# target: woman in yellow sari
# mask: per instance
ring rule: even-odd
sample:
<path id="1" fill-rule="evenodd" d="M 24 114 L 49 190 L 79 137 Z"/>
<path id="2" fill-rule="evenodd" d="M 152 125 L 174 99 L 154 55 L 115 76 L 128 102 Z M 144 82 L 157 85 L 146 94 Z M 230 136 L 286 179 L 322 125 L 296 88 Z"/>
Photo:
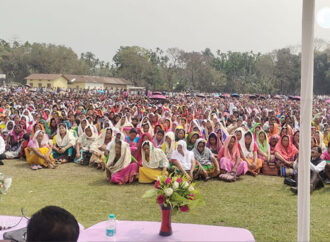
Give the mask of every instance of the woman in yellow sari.
<path id="1" fill-rule="evenodd" d="M 46 134 L 41 130 L 38 130 L 35 134 L 33 138 L 29 143 L 27 148 L 26 149 L 26 159 L 29 165 L 31 165 L 31 169 L 35 170 L 40 169 L 43 167 L 53 168 L 57 167 L 55 165 L 55 161 L 52 155 L 52 149 L 48 142 L 48 138 Z"/>
<path id="2" fill-rule="evenodd" d="M 151 183 L 157 180 L 158 176 L 162 175 L 167 175 L 167 169 L 169 165 L 168 159 L 166 157 L 165 153 L 160 149 L 154 147 L 151 141 L 145 141 L 142 145 L 142 167 L 139 168 L 139 182 L 142 183 Z"/>

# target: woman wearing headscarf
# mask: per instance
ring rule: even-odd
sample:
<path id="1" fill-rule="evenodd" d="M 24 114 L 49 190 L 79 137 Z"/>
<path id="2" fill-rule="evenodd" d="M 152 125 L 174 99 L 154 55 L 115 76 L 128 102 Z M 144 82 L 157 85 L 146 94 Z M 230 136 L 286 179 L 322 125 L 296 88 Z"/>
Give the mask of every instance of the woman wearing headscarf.
<path id="1" fill-rule="evenodd" d="M 170 159 L 176 147 L 175 138 L 175 137 L 174 133 L 170 131 L 165 134 L 165 140 L 162 146 L 162 149 L 165 154 L 166 155 L 168 159 Z"/>
<path id="2" fill-rule="evenodd" d="M 29 165 L 31 165 L 31 169 L 35 170 L 40 169 L 43 167 L 53 168 L 57 167 L 55 165 L 55 161 L 52 155 L 52 149 L 48 142 L 48 138 L 46 134 L 41 130 L 40 130 L 35 133 L 34 137 L 30 141 L 28 145 L 28 148 L 26 148 L 26 159 Z"/>
<path id="3" fill-rule="evenodd" d="M 186 147 L 186 142 L 182 140 L 178 141 L 177 146 L 171 157 L 171 161 L 180 173 L 185 175 L 188 178 L 192 180 L 194 178 L 194 174 L 193 174 L 195 170 L 196 162 L 194 158 L 194 154 L 192 151 L 188 151 Z"/>
<path id="4" fill-rule="evenodd" d="M 218 137 L 216 133 L 211 133 L 208 138 L 206 146 L 209 148 L 215 157 L 216 159 L 217 157 L 219 152 L 222 146 L 222 143 L 219 137 Z"/>
<path id="5" fill-rule="evenodd" d="M 91 157 L 92 155 L 91 147 L 93 142 L 95 141 L 97 137 L 92 126 L 90 125 L 88 125 L 85 129 L 84 133 L 79 137 L 76 143 L 76 156 L 74 160 L 74 162 L 79 164 L 82 165 L 88 165 Z"/>
<path id="6" fill-rule="evenodd" d="M 297 131 L 295 131 L 293 135 L 291 137 L 291 141 L 294 146 L 299 150 L 299 135 L 300 133 L 298 129 Z"/>
<path id="7" fill-rule="evenodd" d="M 148 141 L 152 142 L 155 147 L 155 143 L 154 145 L 152 137 L 149 133 L 145 133 L 141 135 L 139 141 L 136 154 L 136 157 L 135 157 L 139 164 L 142 164 L 142 146 L 143 142 Z"/>
<path id="8" fill-rule="evenodd" d="M 232 135 L 231 135 L 227 137 L 227 138 L 224 145 L 220 150 L 218 156 L 220 163 L 221 170 L 225 171 L 226 173 L 219 176 L 220 180 L 231 181 L 235 181 L 237 176 L 244 175 L 245 175 L 248 170 L 248 167 L 247 162 L 240 159 L 240 153 L 236 136 Z"/>
<path id="9" fill-rule="evenodd" d="M 266 132 L 262 130 L 261 130 L 257 132 L 257 138 L 258 154 L 258 158 L 262 159 L 263 162 L 266 162 L 270 160 L 270 147 L 268 142 L 268 138 Z"/>
<path id="10" fill-rule="evenodd" d="M 53 139 L 53 157 L 61 163 L 65 163 L 68 162 L 73 161 L 73 156 L 74 152 L 73 147 L 74 147 L 76 143 L 76 139 L 72 134 L 67 128 L 67 127 L 64 123 L 60 123 L 58 127 L 57 132 Z"/>
<path id="11" fill-rule="evenodd" d="M 165 134 L 164 130 L 160 129 L 159 130 L 155 132 L 155 137 L 154 135 L 153 141 L 155 145 L 156 148 L 162 148 L 162 146 L 164 142 L 165 138 Z"/>
<path id="12" fill-rule="evenodd" d="M 142 165 L 139 169 L 139 182 L 142 183 L 151 183 L 157 180 L 158 176 L 162 175 L 167 175 L 167 169 L 169 165 L 168 161 L 165 154 L 164 153 L 161 149 L 155 148 L 151 141 L 145 141 L 142 145 Z"/>
<path id="13" fill-rule="evenodd" d="M 280 166 L 281 170 L 281 175 L 283 176 L 287 176 L 294 175 L 295 173 L 293 166 L 294 162 L 297 160 L 298 154 L 298 150 L 292 143 L 288 135 L 284 135 L 279 141 L 276 146 L 275 149 L 275 156 L 277 160 L 277 164 Z"/>
<path id="14" fill-rule="evenodd" d="M 105 169 L 106 155 L 106 148 L 108 144 L 112 141 L 113 136 L 113 132 L 111 128 L 105 128 L 103 131 L 92 144 L 91 147 L 92 156 L 91 156 L 89 165 L 92 166 L 96 165 L 97 170 L 98 169 Z"/>
<path id="15" fill-rule="evenodd" d="M 260 173 L 260 171 L 262 167 L 262 159 L 259 159 L 257 154 L 258 150 L 258 146 L 257 145 L 254 141 L 251 131 L 249 131 L 244 134 L 244 138 L 241 139 L 239 143 L 239 147 L 241 156 L 241 159 L 247 162 L 248 166 L 248 172 L 254 176 L 255 176 Z"/>
<path id="16" fill-rule="evenodd" d="M 12 131 L 9 135 L 8 140 L 8 145 L 5 154 L 6 158 L 9 159 L 20 157 L 21 149 L 23 153 L 24 151 L 24 149 L 22 150 L 22 145 L 25 140 L 24 138 L 25 132 L 22 128 L 22 126 L 20 125 L 15 125 L 14 129 Z"/>
<path id="17" fill-rule="evenodd" d="M 200 134 L 197 132 L 196 132 L 193 131 L 189 133 L 186 139 L 186 142 L 188 151 L 192 151 L 195 145 L 196 141 L 200 138 Z"/>
<path id="18" fill-rule="evenodd" d="M 176 141 L 183 140 L 184 140 L 186 135 L 185 131 L 182 126 L 177 126 L 175 130 L 175 139 Z"/>
<path id="19" fill-rule="evenodd" d="M 50 121 L 49 128 L 50 132 L 48 136 L 49 136 L 50 139 L 54 139 L 53 138 L 57 133 L 57 124 L 55 118 L 52 118 Z"/>
<path id="20" fill-rule="evenodd" d="M 35 123 L 32 128 L 31 138 L 32 137 L 33 137 L 35 133 L 39 130 L 42 130 L 45 134 L 45 131 L 43 125 L 38 123 Z"/>
<path id="21" fill-rule="evenodd" d="M 200 169 L 204 176 L 205 176 L 205 180 L 207 180 L 211 177 L 219 176 L 220 172 L 220 168 L 218 163 L 214 156 L 209 148 L 206 147 L 206 143 L 205 140 L 200 138 L 196 142 L 193 151 L 196 162 L 200 165 Z"/>
<path id="22" fill-rule="evenodd" d="M 135 179 L 138 172 L 138 165 L 135 159 L 131 155 L 130 149 L 129 145 L 125 142 L 120 140 L 115 142 L 110 151 L 108 160 L 106 166 L 106 170 L 107 176 L 111 183 L 119 184 L 120 185 L 128 183 L 132 183 Z"/>

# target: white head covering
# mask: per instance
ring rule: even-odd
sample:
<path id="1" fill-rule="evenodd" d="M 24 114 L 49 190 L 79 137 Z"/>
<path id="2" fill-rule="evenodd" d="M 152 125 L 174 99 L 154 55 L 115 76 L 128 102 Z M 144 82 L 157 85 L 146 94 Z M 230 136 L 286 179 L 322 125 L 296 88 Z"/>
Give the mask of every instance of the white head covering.
<path id="1" fill-rule="evenodd" d="M 144 141 L 146 142 L 143 142 L 142 147 L 147 143 L 149 144 L 150 150 L 149 159 L 149 163 L 145 158 L 145 153 L 143 149 L 143 147 L 141 151 L 142 155 L 142 161 L 143 167 L 152 168 L 150 169 L 155 169 L 163 167 L 168 167 L 168 161 L 164 152 L 160 149 L 153 146 L 152 142 L 148 141 Z"/>
<path id="2" fill-rule="evenodd" d="M 43 134 L 43 138 L 41 142 L 41 146 L 44 147 L 42 146 L 48 145 L 48 141 L 49 141 L 47 134 L 46 136 L 45 134 L 42 130 L 38 130 L 35 134 L 33 138 L 33 142 L 36 149 L 37 149 L 41 148 L 39 146 L 39 144 L 37 140 L 38 135 L 41 133 Z"/>
<path id="3" fill-rule="evenodd" d="M 117 162 L 113 165 L 115 158 L 116 158 L 115 145 L 112 146 L 109 154 L 109 158 L 106 165 L 107 167 L 110 171 L 113 174 L 127 167 L 131 162 L 131 152 L 128 143 L 121 141 L 121 155 Z"/>

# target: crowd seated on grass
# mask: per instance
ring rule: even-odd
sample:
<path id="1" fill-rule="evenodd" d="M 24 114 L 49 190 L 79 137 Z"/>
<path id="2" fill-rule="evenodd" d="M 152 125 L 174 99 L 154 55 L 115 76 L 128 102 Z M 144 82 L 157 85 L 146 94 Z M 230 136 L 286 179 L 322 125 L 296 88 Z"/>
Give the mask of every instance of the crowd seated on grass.
<path id="1" fill-rule="evenodd" d="M 239 98 L 226 98 L 200 97 L 183 93 L 175 93 L 166 102 L 154 101 L 143 95 L 127 95 L 126 91 L 112 91 L 99 92 L 95 90 L 71 91 L 38 90 L 33 92 L 27 89 L 15 88 L 2 90 L 0 100 L 0 165 L 14 159 L 23 159 L 31 170 L 54 169 L 69 162 L 96 168 L 105 173 L 109 182 L 116 184 L 129 184 L 134 182 L 153 183 L 159 175 L 181 174 L 190 179 L 200 179 L 204 180 L 215 179 L 228 182 L 235 182 L 245 175 L 257 176 L 261 174 L 287 177 L 286 183 L 294 186 L 298 175 L 299 149 L 305 148 L 299 146 L 299 130 L 300 124 L 299 101 L 287 99 L 275 99 L 270 96 L 265 99 L 250 99 L 246 94 Z M 321 183 L 330 183 L 330 153 L 329 148 L 330 132 L 330 107 L 323 97 L 314 97 L 311 137 L 312 155 L 311 165 L 312 190 L 322 187 Z"/>

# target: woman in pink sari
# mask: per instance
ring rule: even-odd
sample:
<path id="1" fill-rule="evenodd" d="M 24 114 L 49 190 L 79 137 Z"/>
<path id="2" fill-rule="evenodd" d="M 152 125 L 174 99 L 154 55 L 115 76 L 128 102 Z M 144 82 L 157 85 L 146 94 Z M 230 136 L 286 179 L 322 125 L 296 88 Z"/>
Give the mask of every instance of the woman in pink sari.
<path id="1" fill-rule="evenodd" d="M 131 156 L 131 152 L 128 143 L 121 141 L 116 141 L 115 145 L 112 146 L 109 154 L 109 158 L 107 162 L 106 168 L 106 172 L 107 176 L 111 183 L 119 184 L 120 185 L 128 183 L 132 183 L 135 179 L 138 172 L 138 165 L 135 159 Z"/>
<path id="2" fill-rule="evenodd" d="M 237 141 L 235 136 L 232 135 L 228 137 L 227 138 L 224 145 L 220 150 L 218 154 L 218 158 L 220 161 L 220 167 L 222 171 L 227 172 L 224 174 L 222 174 L 218 177 L 222 180 L 229 181 L 235 181 L 237 176 L 244 175 L 248 170 L 248 166 L 246 162 L 247 161 L 241 161 L 240 156 L 240 152 L 239 150 Z"/>

